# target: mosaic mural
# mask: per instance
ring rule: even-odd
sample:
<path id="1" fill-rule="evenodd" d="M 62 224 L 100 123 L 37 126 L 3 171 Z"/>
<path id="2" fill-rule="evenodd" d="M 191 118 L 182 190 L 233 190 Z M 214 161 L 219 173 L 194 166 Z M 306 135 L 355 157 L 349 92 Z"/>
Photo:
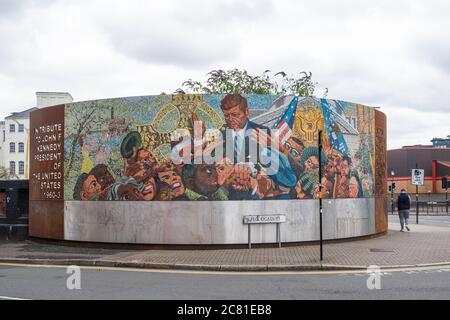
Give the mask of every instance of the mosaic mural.
<path id="1" fill-rule="evenodd" d="M 147 201 L 170 200 L 254 200 L 277 199 L 311 199 L 319 197 L 319 182 L 325 191 L 322 196 L 330 198 L 357 198 L 374 196 L 374 168 L 375 162 L 374 109 L 361 105 L 335 100 L 286 96 L 217 94 L 213 95 L 164 95 L 111 99 L 65 104 L 64 129 L 64 200 L 116 200 Z M 208 150 L 217 156 L 217 146 L 232 153 L 225 152 L 213 163 L 201 162 L 203 152 Z M 318 131 L 323 131 L 323 148 L 321 156 L 323 170 L 322 180 L 319 181 L 319 164 Z M 277 161 L 277 171 L 270 171 L 262 159 L 268 155 Z M 251 141 L 257 144 L 256 155 L 249 152 Z M 174 161 L 174 155 L 184 157 L 182 161 Z M 227 137 L 232 137 L 231 144 Z"/>

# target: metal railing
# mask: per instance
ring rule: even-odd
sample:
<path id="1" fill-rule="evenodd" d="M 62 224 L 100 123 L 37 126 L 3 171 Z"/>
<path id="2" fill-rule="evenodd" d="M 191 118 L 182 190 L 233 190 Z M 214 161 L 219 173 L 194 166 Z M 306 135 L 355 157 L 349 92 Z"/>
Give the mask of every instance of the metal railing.
<path id="1" fill-rule="evenodd" d="M 450 199 L 446 201 L 446 194 L 442 193 L 432 194 L 424 193 L 419 195 L 418 200 L 419 210 L 419 214 L 424 215 L 450 215 Z M 415 194 L 410 194 L 411 200 L 410 213 L 416 213 L 416 198 Z M 391 194 L 388 194 L 388 213 L 392 215 L 392 205 Z M 393 198 L 394 200 L 394 213 L 398 212 L 397 211 L 397 200 L 398 194 L 394 194 Z"/>

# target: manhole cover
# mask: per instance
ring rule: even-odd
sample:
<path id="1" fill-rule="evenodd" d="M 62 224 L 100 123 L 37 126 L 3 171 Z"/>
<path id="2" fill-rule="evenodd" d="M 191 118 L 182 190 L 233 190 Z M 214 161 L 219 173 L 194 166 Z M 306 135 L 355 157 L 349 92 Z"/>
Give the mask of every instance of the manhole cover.
<path id="1" fill-rule="evenodd" d="M 387 249 L 371 248 L 368 250 L 371 252 L 392 252 L 393 254 L 394 250 Z"/>

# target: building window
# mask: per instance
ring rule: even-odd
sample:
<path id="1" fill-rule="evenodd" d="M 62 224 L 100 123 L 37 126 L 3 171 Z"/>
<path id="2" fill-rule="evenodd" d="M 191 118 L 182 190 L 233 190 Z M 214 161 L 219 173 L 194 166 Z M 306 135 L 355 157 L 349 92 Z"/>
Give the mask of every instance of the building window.
<path id="1" fill-rule="evenodd" d="M 15 163 L 16 162 L 12 161 L 10 163 L 10 173 L 11 175 L 15 175 Z"/>
<path id="2" fill-rule="evenodd" d="M 356 117 L 351 116 L 347 116 L 349 117 L 346 117 L 347 122 L 354 128 L 357 129 L 357 121 Z"/>
<path id="3" fill-rule="evenodd" d="M 23 153 L 24 151 L 24 143 L 20 142 L 18 145 L 18 151 L 19 153 Z"/>
<path id="4" fill-rule="evenodd" d="M 14 133 L 15 131 L 15 124 L 10 124 L 9 129 L 10 133 Z"/>
<path id="5" fill-rule="evenodd" d="M 19 161 L 19 175 L 23 175 L 24 173 L 24 163 L 23 161 Z"/>
<path id="6" fill-rule="evenodd" d="M 24 132 L 24 124 L 19 124 L 18 131 L 19 132 Z"/>
<path id="7" fill-rule="evenodd" d="M 15 153 L 15 144 L 16 143 L 12 142 L 10 144 L 10 153 Z"/>

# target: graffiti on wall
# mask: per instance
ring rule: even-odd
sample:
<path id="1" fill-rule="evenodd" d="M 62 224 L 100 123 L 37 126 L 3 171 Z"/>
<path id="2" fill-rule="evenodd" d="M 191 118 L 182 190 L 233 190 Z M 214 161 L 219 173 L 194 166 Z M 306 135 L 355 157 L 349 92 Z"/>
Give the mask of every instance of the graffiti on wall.
<path id="1" fill-rule="evenodd" d="M 111 99 L 74 103 L 65 105 L 64 174 L 64 200 L 254 200 L 277 199 L 311 199 L 319 197 L 319 183 L 324 187 L 326 198 L 351 198 L 372 197 L 374 193 L 374 167 L 375 163 L 374 110 L 361 105 L 334 100 L 288 96 L 214 94 L 210 95 L 164 95 Z M 323 137 L 321 160 L 323 169 L 322 181 L 319 181 L 319 162 L 318 133 L 320 129 Z M 212 157 L 214 161 L 205 161 L 206 155 Z"/>

